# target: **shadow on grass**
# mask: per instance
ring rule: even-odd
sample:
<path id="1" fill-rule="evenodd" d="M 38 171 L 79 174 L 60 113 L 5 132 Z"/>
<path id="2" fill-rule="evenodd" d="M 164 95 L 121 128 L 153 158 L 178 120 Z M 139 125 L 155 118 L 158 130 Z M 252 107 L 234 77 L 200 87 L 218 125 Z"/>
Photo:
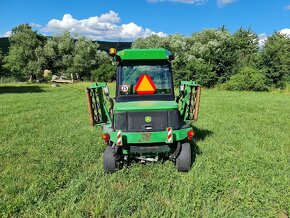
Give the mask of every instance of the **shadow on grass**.
<path id="1" fill-rule="evenodd" d="M 45 92 L 41 87 L 37 86 L 3 86 L 1 87 L 0 85 L 0 94 L 10 94 L 27 93 L 36 93 Z"/>
<path id="2" fill-rule="evenodd" d="M 209 130 L 205 129 L 200 129 L 194 126 L 192 127 L 195 132 L 194 141 L 191 142 L 192 154 L 192 165 L 195 161 L 197 156 L 198 155 L 202 154 L 202 152 L 198 145 L 198 141 L 204 141 L 205 139 L 213 134 L 213 132 Z"/>
<path id="3" fill-rule="evenodd" d="M 212 135 L 214 133 L 210 130 L 204 129 L 200 129 L 194 126 L 192 127 L 195 132 L 195 136 L 194 137 L 195 141 L 204 141 L 206 137 L 208 137 Z"/>

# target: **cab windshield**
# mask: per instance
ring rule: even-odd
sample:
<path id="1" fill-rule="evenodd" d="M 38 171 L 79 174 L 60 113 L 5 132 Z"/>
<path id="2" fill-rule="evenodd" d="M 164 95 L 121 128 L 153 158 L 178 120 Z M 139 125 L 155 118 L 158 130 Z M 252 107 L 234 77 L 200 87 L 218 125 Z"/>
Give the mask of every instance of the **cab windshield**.
<path id="1" fill-rule="evenodd" d="M 147 64 L 142 63 L 138 64 L 132 64 L 128 63 L 121 66 L 120 74 L 118 84 L 119 85 L 118 90 L 118 94 L 122 96 L 128 96 L 145 94 L 139 91 L 144 89 L 146 94 L 155 95 L 157 94 L 162 95 L 167 95 L 172 93 L 172 86 L 171 69 L 169 63 L 151 64 Z M 137 84 L 139 84 L 139 90 L 137 85 Z M 147 79 L 141 79 L 145 77 Z M 148 89 L 148 92 L 145 90 Z"/>

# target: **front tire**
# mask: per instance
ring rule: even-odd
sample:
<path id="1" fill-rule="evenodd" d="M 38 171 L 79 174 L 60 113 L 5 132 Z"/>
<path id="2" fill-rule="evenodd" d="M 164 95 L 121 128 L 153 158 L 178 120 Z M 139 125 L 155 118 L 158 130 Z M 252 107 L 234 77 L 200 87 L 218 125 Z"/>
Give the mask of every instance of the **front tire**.
<path id="1" fill-rule="evenodd" d="M 191 147 L 190 143 L 186 142 L 181 145 L 181 150 L 179 154 L 176 159 L 176 167 L 179 172 L 187 172 L 191 169 L 192 161 Z"/>
<path id="2" fill-rule="evenodd" d="M 104 153 L 104 157 L 103 161 L 104 169 L 105 173 L 112 173 L 117 171 L 117 163 L 115 157 L 115 151 L 111 146 L 107 146 Z"/>

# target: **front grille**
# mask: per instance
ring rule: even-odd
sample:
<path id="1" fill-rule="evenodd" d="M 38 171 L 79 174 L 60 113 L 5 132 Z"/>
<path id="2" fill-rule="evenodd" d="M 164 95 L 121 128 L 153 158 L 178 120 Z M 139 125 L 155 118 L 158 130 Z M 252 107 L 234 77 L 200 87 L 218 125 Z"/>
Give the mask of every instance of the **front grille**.
<path id="1" fill-rule="evenodd" d="M 181 123 L 180 116 L 178 110 L 170 110 L 166 111 L 160 111 L 138 112 L 117 112 L 115 116 L 115 129 L 130 132 L 134 132 L 155 131 L 164 131 L 167 127 L 171 127 L 174 129 L 179 129 L 182 122 Z M 145 117 L 151 117 L 151 122 L 145 122 Z"/>

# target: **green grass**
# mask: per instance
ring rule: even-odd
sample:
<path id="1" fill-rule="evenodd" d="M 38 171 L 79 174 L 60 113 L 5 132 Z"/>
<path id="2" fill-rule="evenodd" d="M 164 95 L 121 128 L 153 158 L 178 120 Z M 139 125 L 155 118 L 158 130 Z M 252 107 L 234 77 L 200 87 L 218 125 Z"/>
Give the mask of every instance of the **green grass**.
<path id="1" fill-rule="evenodd" d="M 27 217 L 91 217 L 114 217 L 119 216 L 150 217 L 287 217 L 290 213 L 290 93 L 280 93 L 228 92 L 227 91 L 203 90 L 199 120 L 196 124 L 199 151 L 192 169 L 189 173 L 178 173 L 171 162 L 148 164 L 134 164 L 129 167 L 111 175 L 104 175 L 102 165 L 102 154 L 105 148 L 100 139 L 101 129 L 90 128 L 88 117 L 84 89 L 88 84 L 81 83 L 74 85 L 65 85 L 53 88 L 48 85 L 18 85 L 0 86 L 0 217 L 22 216 Z"/>

